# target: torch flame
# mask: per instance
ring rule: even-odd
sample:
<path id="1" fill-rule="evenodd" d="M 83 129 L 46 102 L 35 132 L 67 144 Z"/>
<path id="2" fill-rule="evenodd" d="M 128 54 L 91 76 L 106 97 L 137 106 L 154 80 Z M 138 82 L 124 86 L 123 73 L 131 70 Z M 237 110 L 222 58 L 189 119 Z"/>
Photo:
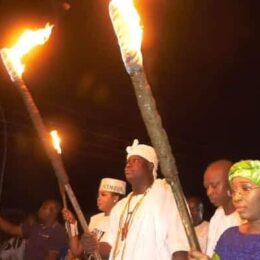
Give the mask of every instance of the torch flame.
<path id="1" fill-rule="evenodd" d="M 50 132 L 51 138 L 52 136 L 52 141 L 54 149 L 56 150 L 58 154 L 61 154 L 62 152 L 60 144 L 61 144 L 61 140 L 58 134 L 57 130 L 54 130 Z"/>
<path id="2" fill-rule="evenodd" d="M 137 65 L 142 66 L 142 61 L 141 48 L 143 31 L 140 22 L 140 18 L 134 6 L 133 0 L 111 0 L 109 7 L 109 11 L 110 15 L 113 25 L 115 31 L 117 35 L 121 51 L 124 62 L 128 71 L 128 66 L 133 66 Z"/>
<path id="3" fill-rule="evenodd" d="M 11 69 L 15 70 L 16 75 L 21 78 L 23 72 L 25 67 L 21 60 L 22 60 L 23 56 L 28 53 L 31 49 L 38 45 L 42 45 L 48 40 L 52 30 L 53 26 L 53 25 L 46 24 L 45 28 L 43 28 L 36 30 L 29 30 L 29 29 L 24 32 L 18 40 L 16 44 L 11 48 L 6 48 L 1 50 L 1 54 L 4 61 L 5 65 L 9 67 L 11 63 L 12 68 L 8 68 L 9 70 Z"/>

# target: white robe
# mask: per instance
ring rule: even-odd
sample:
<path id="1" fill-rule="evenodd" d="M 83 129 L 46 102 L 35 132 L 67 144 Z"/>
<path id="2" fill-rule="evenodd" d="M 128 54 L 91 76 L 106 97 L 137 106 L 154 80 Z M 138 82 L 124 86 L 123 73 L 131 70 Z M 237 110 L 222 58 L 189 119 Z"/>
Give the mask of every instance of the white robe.
<path id="1" fill-rule="evenodd" d="M 20 237 L 12 237 L 7 241 L 3 242 L 0 246 L 0 259 L 7 260 L 23 260 L 24 258 L 25 243 L 26 243 L 25 239 L 24 239 Z"/>
<path id="2" fill-rule="evenodd" d="M 207 248 L 206 252 L 208 256 L 212 257 L 213 253 L 214 255 L 214 250 L 216 246 L 217 242 L 222 234 L 225 230 L 231 227 L 241 225 L 242 221 L 238 213 L 235 210 L 232 214 L 226 215 L 225 214 L 224 210 L 222 207 L 218 207 L 215 212 L 211 219 L 210 218 L 208 237 Z"/>
<path id="3" fill-rule="evenodd" d="M 208 233 L 209 223 L 208 221 L 203 221 L 203 222 L 196 226 L 195 229 L 196 234 L 198 238 L 201 249 L 204 254 L 206 252 L 207 242 Z"/>
<path id="4" fill-rule="evenodd" d="M 110 260 L 162 260 L 170 260 L 173 253 L 179 251 L 189 251 L 189 246 L 175 201 L 170 187 L 165 180 L 157 179 L 145 196 L 133 215 L 132 222 L 130 223 L 126 239 L 122 241 L 121 236 L 117 236 L 118 231 L 121 231 L 122 225 L 119 228 L 121 215 L 124 210 L 129 198 L 130 194 L 125 198 L 118 202 L 112 210 L 110 217 L 110 228 L 107 234 L 107 241 L 112 247 L 110 255 Z M 133 195 L 132 201 L 136 200 L 136 205 L 143 195 L 138 195 L 139 197 L 135 199 Z M 127 212 L 126 211 L 122 218 L 123 222 L 121 224 L 125 221 Z M 115 251 L 116 241 L 118 237 L 118 250 Z"/>
<path id="5" fill-rule="evenodd" d="M 91 217 L 89 226 L 89 230 L 94 233 L 96 234 L 98 241 L 102 242 L 105 241 L 106 241 L 106 234 L 108 230 L 109 226 L 109 216 L 105 216 L 105 214 L 103 213 L 99 213 Z"/>

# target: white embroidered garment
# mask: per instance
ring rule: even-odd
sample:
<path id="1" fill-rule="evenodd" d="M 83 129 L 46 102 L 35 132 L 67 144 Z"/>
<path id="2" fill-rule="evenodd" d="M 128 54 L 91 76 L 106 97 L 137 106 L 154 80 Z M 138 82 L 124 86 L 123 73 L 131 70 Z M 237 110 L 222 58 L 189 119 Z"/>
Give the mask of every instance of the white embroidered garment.
<path id="1" fill-rule="evenodd" d="M 207 242 L 208 233 L 209 223 L 208 221 L 203 221 L 203 222 L 196 226 L 195 229 L 196 234 L 198 238 L 201 249 L 204 254 L 206 252 Z"/>
<path id="2" fill-rule="evenodd" d="M 159 260 L 170 260 L 173 252 L 180 251 L 189 251 L 189 245 L 185 233 L 173 195 L 170 187 L 165 180 L 157 179 L 145 195 L 132 196 L 131 192 L 127 198 L 122 199 L 112 210 L 110 217 L 110 227 L 107 236 L 107 241 L 112 247 L 109 260 L 144 260 L 148 259 Z M 128 222 L 127 229 L 124 229 L 126 222 Z M 131 217 L 126 215 L 130 212 Z"/>
<path id="3" fill-rule="evenodd" d="M 20 237 L 12 237 L 7 241 L 3 242 L 0 246 L 0 259 L 7 260 L 23 260 L 24 258 L 25 243 L 26 243 L 25 239 L 24 239 Z"/>
<path id="4" fill-rule="evenodd" d="M 104 213 L 100 213 L 91 217 L 89 226 L 89 230 L 94 233 L 96 234 L 98 241 L 102 242 L 106 240 L 106 234 L 108 230 L 109 226 L 109 216 L 105 216 L 105 214 Z"/>
<path id="5" fill-rule="evenodd" d="M 222 207 L 218 207 L 215 212 L 211 219 L 210 219 L 208 236 L 207 249 L 206 251 L 207 255 L 211 257 L 213 255 L 217 242 L 224 231 L 230 227 L 241 225 L 242 221 L 238 213 L 235 210 L 232 214 L 226 215 L 225 214 L 224 210 Z"/>

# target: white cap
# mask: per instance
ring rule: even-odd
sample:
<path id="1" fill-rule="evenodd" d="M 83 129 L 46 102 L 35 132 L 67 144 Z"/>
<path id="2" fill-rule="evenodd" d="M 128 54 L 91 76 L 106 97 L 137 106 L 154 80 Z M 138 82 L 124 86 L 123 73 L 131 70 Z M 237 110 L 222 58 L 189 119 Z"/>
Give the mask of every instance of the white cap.
<path id="1" fill-rule="evenodd" d="M 111 192 L 117 193 L 123 195 L 127 194 L 126 193 L 126 182 L 121 180 L 110 178 L 103 178 L 100 183 L 99 190 Z"/>
<path id="2" fill-rule="evenodd" d="M 158 164 L 158 160 L 157 156 L 153 147 L 148 145 L 140 144 L 139 143 L 138 139 L 135 139 L 133 142 L 132 146 L 128 146 L 126 149 L 127 153 L 127 160 L 130 156 L 135 155 L 137 155 L 145 159 L 150 162 L 154 164 L 153 173 L 154 179 L 156 179 L 157 175 Z"/>

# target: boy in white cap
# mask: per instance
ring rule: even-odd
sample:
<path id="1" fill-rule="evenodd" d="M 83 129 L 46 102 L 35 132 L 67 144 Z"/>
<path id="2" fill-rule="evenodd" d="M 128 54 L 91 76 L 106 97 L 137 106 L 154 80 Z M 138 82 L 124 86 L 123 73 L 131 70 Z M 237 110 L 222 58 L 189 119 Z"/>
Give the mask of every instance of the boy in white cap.
<path id="1" fill-rule="evenodd" d="M 109 225 L 109 218 L 110 212 L 114 205 L 125 195 L 126 191 L 126 182 L 124 181 L 112 178 L 103 178 L 100 183 L 97 200 L 97 204 L 98 208 L 101 212 L 91 217 L 89 226 L 89 230 L 95 235 L 95 241 L 101 242 L 105 240 Z M 84 250 L 82 244 L 79 239 L 76 225 L 77 225 L 76 221 L 72 213 L 68 210 L 64 208 L 63 213 L 64 219 L 68 221 L 71 224 L 72 232 L 70 240 L 70 248 L 73 254 L 78 256 L 82 254 Z"/>
<path id="2" fill-rule="evenodd" d="M 135 140 L 132 146 L 127 147 L 127 162 L 125 168 L 125 174 L 127 181 L 132 185 L 132 191 L 128 196 L 117 203 L 111 212 L 110 219 L 110 228 L 106 237 L 106 243 L 101 243 L 97 246 L 89 236 L 85 236 L 85 249 L 90 252 L 97 249 L 103 257 L 109 257 L 110 260 L 154 260 L 187 259 L 187 252 L 189 248 L 187 240 L 177 207 L 170 187 L 165 180 L 156 179 L 158 164 L 158 160 L 155 151 L 151 146 L 140 144 Z"/>
<path id="3" fill-rule="evenodd" d="M 104 241 L 105 235 L 108 229 L 109 223 L 109 218 L 110 212 L 114 205 L 119 201 L 121 197 L 125 195 L 126 191 L 126 182 L 119 180 L 111 178 L 105 178 L 101 180 L 101 181 L 98 193 L 97 202 L 98 209 L 102 212 L 91 217 L 89 227 L 90 231 L 95 233 L 98 241 Z"/>

